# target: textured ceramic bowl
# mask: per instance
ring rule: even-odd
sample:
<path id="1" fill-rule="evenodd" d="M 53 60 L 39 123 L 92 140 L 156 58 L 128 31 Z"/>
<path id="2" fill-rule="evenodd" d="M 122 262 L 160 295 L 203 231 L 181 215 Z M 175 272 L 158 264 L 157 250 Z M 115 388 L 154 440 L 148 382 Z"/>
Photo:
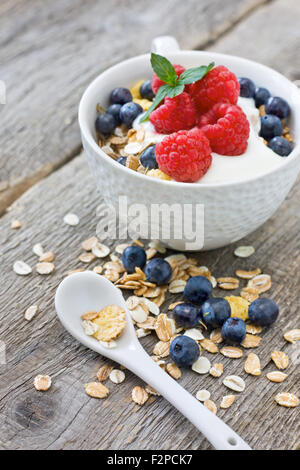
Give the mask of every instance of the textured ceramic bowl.
<path id="1" fill-rule="evenodd" d="M 296 144 L 293 151 L 278 168 L 240 182 L 212 184 L 199 184 L 164 181 L 146 176 L 128 169 L 105 154 L 98 146 L 94 126 L 96 115 L 96 103 L 100 102 L 106 106 L 110 91 L 116 86 L 130 86 L 142 78 L 151 77 L 152 73 L 149 54 L 138 56 L 115 65 L 98 76 L 85 91 L 79 106 L 79 122 L 83 144 L 89 165 L 101 194 L 107 203 L 118 206 L 119 196 L 127 196 L 128 205 L 139 203 L 150 209 L 151 204 L 204 204 L 204 241 L 193 249 L 209 250 L 224 246 L 239 240 L 256 229 L 269 219 L 284 200 L 295 181 L 300 169 L 300 92 L 296 86 L 279 73 L 261 64 L 238 57 L 210 52 L 194 51 L 180 51 L 176 39 L 169 37 L 160 37 L 153 41 L 152 50 L 167 56 L 172 63 L 179 63 L 186 67 L 193 67 L 213 61 L 218 65 L 224 64 L 238 76 L 246 76 L 254 80 L 257 85 L 267 87 L 273 95 L 281 96 L 288 101 L 292 109 L 291 125 Z M 151 221 L 158 226 L 151 228 L 156 230 L 159 238 L 172 248 L 186 250 L 186 239 L 177 240 L 167 239 L 159 235 L 160 223 Z"/>

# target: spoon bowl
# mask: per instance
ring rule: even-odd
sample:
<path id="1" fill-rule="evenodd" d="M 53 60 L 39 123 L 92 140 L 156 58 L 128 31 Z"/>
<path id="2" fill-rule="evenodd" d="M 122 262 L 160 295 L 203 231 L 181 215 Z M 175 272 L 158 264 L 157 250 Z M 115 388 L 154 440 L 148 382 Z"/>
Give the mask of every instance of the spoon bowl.
<path id="1" fill-rule="evenodd" d="M 250 450 L 249 446 L 227 425 L 205 407 L 154 362 L 142 347 L 137 338 L 127 306 L 120 290 L 104 277 L 93 272 L 87 271 L 73 274 L 63 280 L 56 291 L 55 300 L 55 306 L 59 319 L 69 333 L 85 346 L 125 366 L 147 383 L 153 387 L 163 396 L 201 431 L 217 450 Z M 125 309 L 126 315 L 126 326 L 120 337 L 116 341 L 116 348 L 106 347 L 96 339 L 85 334 L 81 324 L 81 315 L 90 310 L 98 311 L 108 305 L 117 305 Z"/>

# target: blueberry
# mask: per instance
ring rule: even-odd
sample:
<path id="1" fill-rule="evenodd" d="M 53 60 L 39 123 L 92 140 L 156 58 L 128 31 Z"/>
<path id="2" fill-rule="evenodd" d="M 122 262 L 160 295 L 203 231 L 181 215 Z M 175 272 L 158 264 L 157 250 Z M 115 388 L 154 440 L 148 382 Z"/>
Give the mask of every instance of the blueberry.
<path id="1" fill-rule="evenodd" d="M 279 314 L 279 310 L 278 306 L 272 299 L 266 298 L 258 298 L 250 304 L 248 312 L 249 317 L 250 321 L 257 325 L 266 326 L 270 325 L 275 322 Z"/>
<path id="2" fill-rule="evenodd" d="M 269 114 L 268 114 L 261 117 L 261 123 L 260 136 L 269 141 L 270 140 L 274 137 L 276 136 L 280 136 L 282 133 L 283 128 L 282 125 L 281 121 L 277 116 Z"/>
<path id="3" fill-rule="evenodd" d="M 120 104 L 122 105 L 128 102 L 131 102 L 132 100 L 132 96 L 131 92 L 127 88 L 119 87 L 114 89 L 113 89 L 110 95 L 110 102 L 113 104 Z"/>
<path id="4" fill-rule="evenodd" d="M 122 122 L 123 123 L 129 128 L 131 127 L 133 122 L 140 113 L 143 113 L 143 109 L 139 104 L 131 102 L 130 102 L 123 105 L 120 110 L 120 118 Z"/>
<path id="5" fill-rule="evenodd" d="M 126 166 L 127 157 L 123 156 L 122 156 L 118 158 L 117 161 L 119 163 L 124 166 Z"/>
<path id="6" fill-rule="evenodd" d="M 233 317 L 228 319 L 224 322 L 221 332 L 222 336 L 222 337 L 227 343 L 234 344 L 240 344 L 244 339 L 246 335 L 246 327 L 245 323 L 242 319 Z"/>
<path id="7" fill-rule="evenodd" d="M 147 80 L 141 85 L 140 89 L 140 93 L 141 97 L 152 101 L 155 95 L 152 88 L 152 80 Z"/>
<path id="8" fill-rule="evenodd" d="M 257 87 L 255 90 L 255 96 L 254 94 L 255 104 L 257 108 L 258 108 L 266 103 L 269 97 L 271 96 L 269 90 L 268 90 L 265 88 L 261 87 Z"/>
<path id="9" fill-rule="evenodd" d="M 145 272 L 147 279 L 150 282 L 156 283 L 158 285 L 166 284 L 170 279 L 172 275 L 172 268 L 168 262 L 160 258 L 155 258 L 148 261 L 146 265 Z"/>
<path id="10" fill-rule="evenodd" d="M 199 322 L 201 317 L 201 314 L 199 309 L 193 305 L 189 303 L 181 303 L 176 306 L 173 311 L 172 314 L 175 321 L 178 326 L 183 327 L 189 328 L 198 325 Z"/>
<path id="11" fill-rule="evenodd" d="M 273 114 L 277 116 L 281 119 L 288 117 L 291 111 L 289 104 L 283 98 L 277 97 L 270 97 L 266 103 L 265 108 L 266 113 L 269 114 Z"/>
<path id="12" fill-rule="evenodd" d="M 242 77 L 241 76 L 238 80 L 240 84 L 240 95 L 241 97 L 250 98 L 254 97 L 255 93 L 255 85 L 253 81 L 248 78 Z"/>
<path id="13" fill-rule="evenodd" d="M 201 308 L 201 313 L 203 322 L 208 326 L 213 328 L 217 328 L 223 325 L 224 322 L 230 317 L 231 313 L 231 308 L 229 303 L 226 299 L 222 298 L 217 298 L 213 297 L 206 300 L 203 304 Z"/>
<path id="14" fill-rule="evenodd" d="M 189 367 L 199 358 L 200 352 L 199 347 L 195 340 L 185 335 L 181 335 L 174 338 L 170 345 L 170 356 L 173 361 L 180 367 Z"/>
<path id="15" fill-rule="evenodd" d="M 203 276 L 194 276 L 189 279 L 186 284 L 184 291 L 184 297 L 191 302 L 200 305 L 204 302 L 211 296 L 213 289 L 212 285 L 208 279 Z"/>
<path id="16" fill-rule="evenodd" d="M 283 157 L 284 157 L 288 156 L 291 152 L 292 151 L 292 147 L 289 141 L 282 137 L 278 136 L 277 136 L 270 140 L 270 141 L 268 145 L 274 152 Z"/>
<path id="17" fill-rule="evenodd" d="M 124 267 L 128 273 L 132 273 L 135 272 L 135 267 L 139 267 L 139 268 L 143 269 L 146 263 L 146 254 L 144 249 L 138 246 L 128 246 L 124 251 L 122 257 L 122 262 Z"/>
<path id="18" fill-rule="evenodd" d="M 114 130 L 116 126 L 116 123 L 114 117 L 110 114 L 104 113 L 106 114 L 101 114 L 97 116 L 95 123 L 95 125 L 96 131 L 104 135 L 110 135 Z"/>
<path id="19" fill-rule="evenodd" d="M 155 155 L 155 145 L 153 145 L 144 150 L 140 157 L 140 161 L 143 166 L 148 169 L 156 169 L 159 167 L 158 166 Z"/>
<path id="20" fill-rule="evenodd" d="M 112 115 L 114 118 L 117 125 L 121 124 L 120 115 L 119 117 L 120 111 L 120 110 L 122 106 L 121 104 L 113 104 L 108 107 L 106 112 Z"/>

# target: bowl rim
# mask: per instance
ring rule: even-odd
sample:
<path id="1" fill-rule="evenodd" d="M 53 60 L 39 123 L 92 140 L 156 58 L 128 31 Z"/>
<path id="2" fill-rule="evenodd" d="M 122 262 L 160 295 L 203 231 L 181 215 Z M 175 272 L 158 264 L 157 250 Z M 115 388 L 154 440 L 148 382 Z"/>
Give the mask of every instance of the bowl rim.
<path id="1" fill-rule="evenodd" d="M 84 114 L 85 103 L 88 99 L 88 97 L 98 85 L 101 80 L 106 74 L 118 69 L 120 65 L 130 65 L 137 60 L 150 58 L 150 53 L 138 55 L 122 61 L 106 69 L 102 72 L 88 85 L 83 94 L 80 101 L 78 111 L 78 120 L 81 133 L 87 143 L 97 154 L 103 158 L 119 171 L 124 172 L 129 176 L 136 178 L 149 183 L 149 179 L 154 184 L 166 185 L 177 188 L 186 188 L 194 187 L 206 189 L 214 189 L 231 186 L 244 185 L 264 178 L 276 172 L 281 171 L 300 157 L 300 139 L 295 145 L 292 151 L 288 157 L 282 157 L 286 160 L 281 164 L 256 176 L 252 176 L 247 179 L 214 183 L 205 183 L 197 184 L 197 182 L 191 182 L 193 183 L 164 180 L 157 178 L 150 178 L 146 175 L 130 169 L 120 164 L 104 152 L 99 146 L 95 140 L 87 123 Z M 175 57 L 183 56 L 187 53 L 193 55 L 209 56 L 220 60 L 228 58 L 235 61 L 239 61 L 251 67 L 259 67 L 262 71 L 264 70 L 275 75 L 279 79 L 287 84 L 299 98 L 300 104 L 300 89 L 286 77 L 279 72 L 270 67 L 255 61 L 238 56 L 210 51 L 184 50 L 179 50 L 166 55 Z"/>

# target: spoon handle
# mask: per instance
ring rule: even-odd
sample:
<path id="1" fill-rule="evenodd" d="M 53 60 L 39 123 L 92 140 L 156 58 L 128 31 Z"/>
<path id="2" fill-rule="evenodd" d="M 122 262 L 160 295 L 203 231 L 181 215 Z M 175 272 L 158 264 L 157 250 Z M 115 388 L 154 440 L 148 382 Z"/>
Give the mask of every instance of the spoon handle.
<path id="1" fill-rule="evenodd" d="M 137 350 L 133 351 L 124 357 L 123 364 L 148 384 L 152 386 L 166 399 L 176 408 L 202 433 L 217 450 L 252 450 L 246 442 L 218 417 L 211 412 L 172 378 L 160 367 L 153 361 L 141 346 Z"/>

